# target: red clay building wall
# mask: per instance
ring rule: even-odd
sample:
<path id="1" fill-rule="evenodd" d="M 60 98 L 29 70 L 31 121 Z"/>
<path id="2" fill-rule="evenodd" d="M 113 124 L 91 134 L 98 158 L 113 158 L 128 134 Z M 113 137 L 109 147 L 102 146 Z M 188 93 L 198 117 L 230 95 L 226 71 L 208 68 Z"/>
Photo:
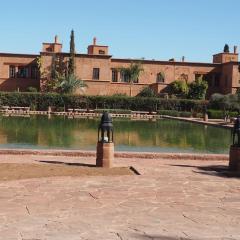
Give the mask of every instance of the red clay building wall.
<path id="1" fill-rule="evenodd" d="M 175 80 L 184 80 L 191 82 L 201 75 L 209 82 L 208 96 L 216 92 L 225 94 L 235 92 L 240 86 L 240 79 L 238 57 L 236 46 L 233 53 L 222 53 L 214 55 L 213 60 L 214 63 L 200 63 L 165 61 L 141 60 L 119 59 L 113 58 L 108 54 L 108 46 L 101 46 L 96 44 L 95 38 L 93 44 L 89 46 L 89 54 L 76 54 L 75 63 L 75 72 L 77 77 L 85 81 L 88 86 L 85 90 L 85 94 L 90 95 L 101 95 L 124 94 L 135 96 L 145 87 L 149 85 L 158 93 L 163 93 L 167 91 L 167 87 Z M 60 57 L 66 66 L 69 58 L 69 54 L 61 52 L 62 44 L 58 43 L 58 38 L 55 36 L 55 43 L 43 44 L 43 51 L 38 55 L 14 54 L 0 54 L 0 91 L 15 91 L 17 90 L 24 91 L 29 87 L 36 87 L 42 89 L 45 79 L 50 79 L 53 61 L 53 57 Z M 35 79 L 30 76 L 22 78 L 19 74 L 14 77 L 10 77 L 9 72 L 9 67 L 14 65 L 17 69 L 24 67 L 31 69 L 32 66 L 37 66 L 36 62 L 37 56 L 41 56 L 41 61 L 42 65 L 41 70 L 42 74 L 40 79 Z M 118 68 L 129 67 L 132 62 L 140 62 L 144 70 L 140 75 L 138 82 L 131 85 L 123 80 Z M 113 82 L 112 75 L 116 69 L 118 78 L 116 82 Z M 159 82 L 158 74 L 164 74 L 164 82 Z M 105 50 L 105 54 L 100 54 L 99 50 Z"/>
<path id="2" fill-rule="evenodd" d="M 202 75 L 207 78 L 209 85 L 208 95 L 217 92 L 226 94 L 232 92 L 232 82 L 234 82 L 234 88 L 239 86 L 238 80 L 232 80 L 239 77 L 237 63 L 213 64 L 203 63 L 199 63 L 177 62 L 137 60 L 121 59 L 112 59 L 111 56 L 90 55 L 84 54 L 77 54 L 75 60 L 75 70 L 77 77 L 87 82 L 88 88 L 85 88 L 85 94 L 90 95 L 101 95 L 124 94 L 135 96 L 146 86 L 154 84 L 154 88 L 158 93 L 162 93 L 166 91 L 167 86 L 175 80 L 179 80 L 184 79 L 190 82 L 194 81 L 198 75 Z M 118 82 L 112 82 L 112 70 L 116 70 L 122 67 L 128 67 L 133 62 L 140 62 L 144 70 L 140 75 L 138 83 L 131 85 L 122 81 L 120 73 L 118 73 Z M 50 77 L 51 66 L 53 53 L 41 53 L 42 61 L 42 65 L 46 76 Z M 157 82 L 157 73 L 163 72 L 165 77 L 164 82 L 160 83 Z M 99 79 L 93 79 L 93 69 L 99 69 Z M 63 53 L 65 63 L 68 61 L 69 55 Z M 234 71 L 234 66 L 236 66 Z M 233 75 L 233 70 L 235 74 Z"/>
<path id="3" fill-rule="evenodd" d="M 34 87 L 39 89 L 39 77 L 37 78 L 32 78 L 31 75 L 31 67 L 36 67 L 36 59 L 37 55 L 33 55 L 11 54 L 1 54 L 0 52 L 0 90 L 3 91 L 24 91 L 29 87 Z M 26 67 L 28 70 L 28 77 L 18 77 L 17 75 L 18 69 L 21 67 Z M 16 76 L 14 77 L 10 77 L 9 72 L 9 67 L 11 66 L 15 66 L 16 70 Z"/>

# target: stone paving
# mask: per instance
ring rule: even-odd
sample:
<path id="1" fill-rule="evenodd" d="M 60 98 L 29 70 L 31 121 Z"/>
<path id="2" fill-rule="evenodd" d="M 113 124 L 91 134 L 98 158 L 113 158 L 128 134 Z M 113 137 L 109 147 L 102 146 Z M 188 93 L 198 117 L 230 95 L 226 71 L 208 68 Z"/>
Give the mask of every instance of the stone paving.
<path id="1" fill-rule="evenodd" d="M 240 180 L 239 175 L 230 175 L 226 172 L 228 163 L 224 161 L 172 160 L 150 159 L 123 159 L 119 158 L 115 160 L 115 166 L 133 166 L 142 174 L 131 176 L 70 177 L 58 177 L 22 180 L 16 181 L 0 182 L 0 240 L 87 240 L 105 240 L 112 239 L 121 240 L 134 239 L 147 240 L 151 239 L 162 240 L 200 240 L 240 239 Z M 34 156 L 0 155 L 0 163 L 30 163 L 43 164 L 38 161 L 58 161 L 76 163 L 94 163 L 94 157 L 83 158 L 79 157 L 49 156 Z"/>

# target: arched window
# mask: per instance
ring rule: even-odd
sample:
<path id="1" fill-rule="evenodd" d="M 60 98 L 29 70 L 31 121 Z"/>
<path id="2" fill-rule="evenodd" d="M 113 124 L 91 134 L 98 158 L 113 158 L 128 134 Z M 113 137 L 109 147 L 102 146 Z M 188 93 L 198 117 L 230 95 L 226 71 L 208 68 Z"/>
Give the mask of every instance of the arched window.
<path id="1" fill-rule="evenodd" d="M 164 83 L 165 81 L 165 74 L 163 72 L 159 72 L 157 75 L 157 83 Z"/>

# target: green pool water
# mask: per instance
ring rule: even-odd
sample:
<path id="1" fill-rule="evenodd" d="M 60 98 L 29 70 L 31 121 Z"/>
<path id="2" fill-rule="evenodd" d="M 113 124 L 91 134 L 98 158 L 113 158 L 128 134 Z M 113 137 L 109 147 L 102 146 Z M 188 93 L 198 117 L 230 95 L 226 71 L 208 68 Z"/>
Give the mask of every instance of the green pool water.
<path id="1" fill-rule="evenodd" d="M 115 141 L 116 150 L 121 151 L 152 152 L 174 152 L 207 153 L 218 153 L 216 154 L 228 153 L 231 140 L 230 130 L 226 129 L 194 124 L 173 120 L 168 120 L 164 119 L 156 121 L 134 121 L 123 119 L 114 119 Z M 24 117 L 8 117 L 0 116 L 0 148 L 8 148 L 63 149 L 95 150 L 97 139 L 97 130 L 100 119 L 69 119 L 66 117 L 52 117 L 49 119 L 45 116 L 34 116 L 30 118 Z"/>

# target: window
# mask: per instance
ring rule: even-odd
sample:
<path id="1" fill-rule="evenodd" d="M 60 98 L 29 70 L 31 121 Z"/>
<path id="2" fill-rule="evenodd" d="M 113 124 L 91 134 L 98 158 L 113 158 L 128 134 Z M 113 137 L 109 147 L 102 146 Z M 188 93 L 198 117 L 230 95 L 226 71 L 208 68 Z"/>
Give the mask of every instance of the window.
<path id="1" fill-rule="evenodd" d="M 28 78 L 28 74 L 29 76 L 28 72 L 28 68 L 26 67 L 18 67 L 18 74 L 17 74 L 19 78 Z"/>
<path id="2" fill-rule="evenodd" d="M 157 83 L 164 83 L 165 81 L 165 77 L 164 73 L 160 72 L 157 74 Z"/>
<path id="3" fill-rule="evenodd" d="M 9 78 L 15 78 L 16 74 L 16 70 L 15 66 L 9 66 Z"/>
<path id="4" fill-rule="evenodd" d="M 103 50 L 99 50 L 99 54 L 104 55 L 105 55 L 105 51 Z"/>
<path id="5" fill-rule="evenodd" d="M 124 72 L 121 72 L 121 82 L 130 82 L 130 78 L 128 74 Z"/>
<path id="6" fill-rule="evenodd" d="M 38 70 L 36 66 L 32 66 L 31 69 L 31 78 L 33 79 L 37 79 L 38 77 Z"/>
<path id="7" fill-rule="evenodd" d="M 113 69 L 112 72 L 112 82 L 118 82 L 118 71 L 115 69 Z"/>
<path id="8" fill-rule="evenodd" d="M 99 80 L 100 76 L 100 69 L 98 68 L 93 68 L 93 80 Z"/>
<path id="9" fill-rule="evenodd" d="M 53 52 L 53 48 L 51 47 L 49 47 L 45 50 L 48 52 Z"/>

